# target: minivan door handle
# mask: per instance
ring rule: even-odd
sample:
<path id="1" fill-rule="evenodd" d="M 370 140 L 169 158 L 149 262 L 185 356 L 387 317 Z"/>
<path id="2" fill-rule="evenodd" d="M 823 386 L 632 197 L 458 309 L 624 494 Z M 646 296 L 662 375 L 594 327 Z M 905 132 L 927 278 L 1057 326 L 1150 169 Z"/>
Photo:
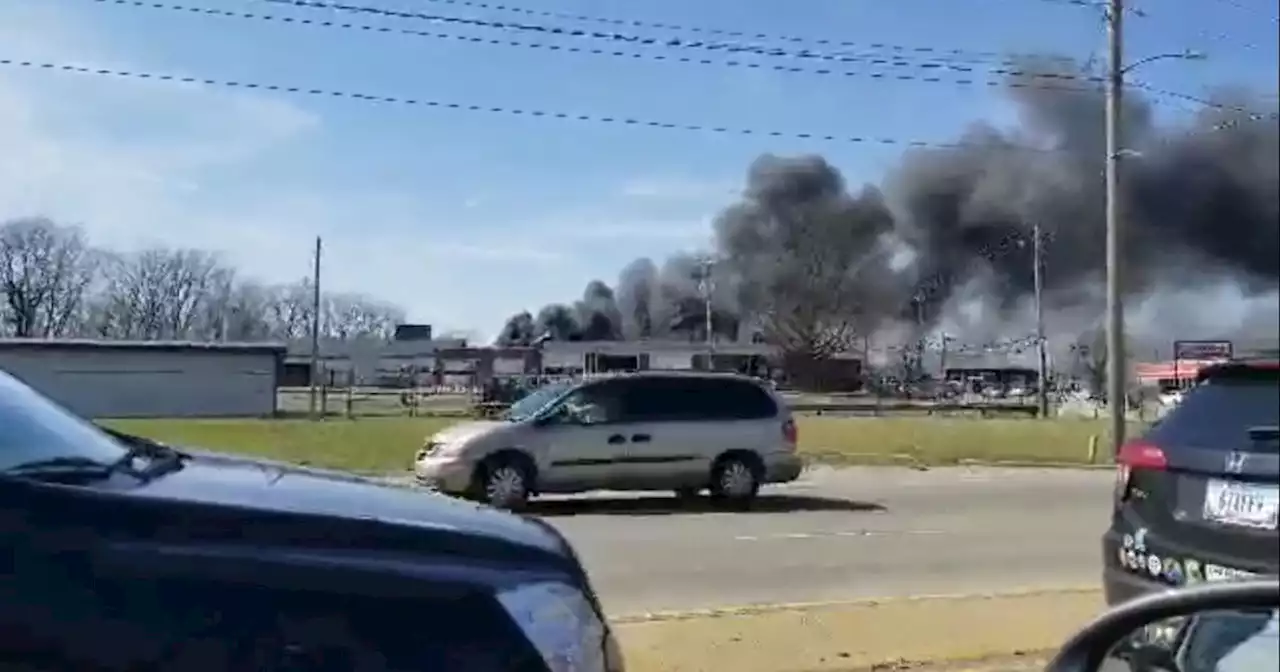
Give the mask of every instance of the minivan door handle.
<path id="1" fill-rule="evenodd" d="M 631 437 L 631 441 L 635 443 L 647 443 L 651 441 L 651 436 L 647 434 L 633 434 Z"/>
<path id="2" fill-rule="evenodd" d="M 626 442 L 626 437 L 621 434 L 615 434 L 608 437 L 607 442 L 608 444 L 613 445 L 622 444 Z"/>

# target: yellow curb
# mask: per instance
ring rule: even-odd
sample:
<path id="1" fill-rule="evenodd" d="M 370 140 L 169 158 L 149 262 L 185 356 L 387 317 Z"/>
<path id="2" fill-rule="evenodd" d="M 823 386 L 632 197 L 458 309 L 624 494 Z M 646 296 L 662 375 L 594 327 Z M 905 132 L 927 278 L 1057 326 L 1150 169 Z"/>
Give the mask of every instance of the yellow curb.
<path id="1" fill-rule="evenodd" d="M 613 620 L 630 672 L 842 672 L 903 669 L 935 665 L 940 661 L 954 661 L 945 668 L 982 669 L 984 659 L 1052 650 L 1105 607 L 1098 589 L 1071 588 L 1055 590 L 1027 590 L 975 595 L 939 595 L 842 602 L 752 606 L 678 613 L 648 614 Z"/>

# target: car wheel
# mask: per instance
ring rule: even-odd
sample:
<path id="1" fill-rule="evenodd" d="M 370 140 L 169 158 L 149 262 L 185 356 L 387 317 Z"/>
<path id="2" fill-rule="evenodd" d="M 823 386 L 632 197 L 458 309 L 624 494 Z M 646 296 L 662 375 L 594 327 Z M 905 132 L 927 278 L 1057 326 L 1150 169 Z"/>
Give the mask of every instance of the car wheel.
<path id="1" fill-rule="evenodd" d="M 531 470 L 517 458 L 499 457 L 485 463 L 477 472 L 477 494 L 479 499 L 493 507 L 514 510 L 522 508 L 527 502 L 530 495 Z"/>
<path id="2" fill-rule="evenodd" d="M 733 505 L 745 505 L 752 501 L 758 492 L 760 485 L 760 469 L 756 461 L 745 456 L 732 455 L 719 459 L 712 470 L 711 489 L 712 498 Z"/>

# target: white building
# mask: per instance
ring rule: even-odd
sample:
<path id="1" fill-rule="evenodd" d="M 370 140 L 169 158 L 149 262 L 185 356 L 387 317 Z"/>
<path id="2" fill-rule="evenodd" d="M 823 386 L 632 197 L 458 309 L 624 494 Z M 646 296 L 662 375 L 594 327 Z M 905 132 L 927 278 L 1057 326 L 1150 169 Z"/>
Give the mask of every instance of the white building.
<path id="1" fill-rule="evenodd" d="M 696 361 L 712 352 L 718 357 L 764 357 L 773 354 L 773 348 L 763 344 L 736 342 L 716 342 L 713 350 L 705 343 L 680 340 L 656 340 L 567 342 L 549 341 L 541 346 L 542 367 L 547 370 L 586 372 L 601 368 L 631 368 L 647 370 L 689 370 L 697 368 Z M 603 366 L 605 360 L 617 361 L 635 359 L 634 365 L 619 365 Z"/>
<path id="2" fill-rule="evenodd" d="M 257 344 L 21 339 L 0 339 L 0 368 L 77 413 L 90 418 L 271 416 L 276 410 L 276 386 L 285 351 L 283 344 Z"/>

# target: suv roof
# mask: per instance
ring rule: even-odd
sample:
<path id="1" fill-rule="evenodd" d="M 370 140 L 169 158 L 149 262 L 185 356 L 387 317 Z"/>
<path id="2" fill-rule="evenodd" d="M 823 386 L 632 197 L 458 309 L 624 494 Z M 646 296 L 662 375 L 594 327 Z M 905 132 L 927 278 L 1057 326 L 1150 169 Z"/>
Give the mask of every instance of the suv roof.
<path id="1" fill-rule="evenodd" d="M 673 370 L 647 370 L 641 371 L 593 374 L 593 378 L 652 378 L 657 377 L 686 378 L 731 379 L 757 383 L 759 379 L 736 372 L 720 371 Z"/>

